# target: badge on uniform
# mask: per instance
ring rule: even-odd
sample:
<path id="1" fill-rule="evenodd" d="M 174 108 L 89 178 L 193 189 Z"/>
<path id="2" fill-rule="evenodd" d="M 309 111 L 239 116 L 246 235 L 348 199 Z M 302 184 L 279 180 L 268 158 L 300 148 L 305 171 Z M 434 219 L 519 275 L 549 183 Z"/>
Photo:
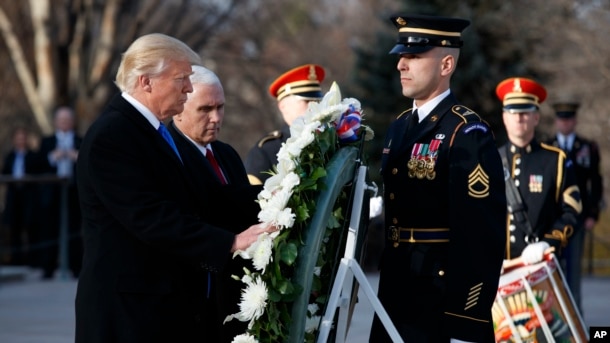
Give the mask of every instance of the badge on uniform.
<path id="1" fill-rule="evenodd" d="M 468 193 L 470 197 L 477 198 L 486 198 L 489 194 L 490 183 L 489 182 L 489 177 L 480 164 L 477 164 L 474 170 L 469 174 L 468 179 Z"/>
<path id="2" fill-rule="evenodd" d="M 532 193 L 540 193 L 542 192 L 543 182 L 543 176 L 541 175 L 530 175 L 529 180 L 529 191 Z"/>
<path id="3" fill-rule="evenodd" d="M 583 147 L 578 150 L 577 150 L 575 159 L 577 164 L 585 168 L 590 168 L 591 162 L 591 155 L 590 150 L 588 145 L 584 145 Z"/>
<path id="4" fill-rule="evenodd" d="M 425 179 L 431 180 L 435 179 L 436 173 L 434 169 L 438 155 L 438 150 L 442 141 L 441 139 L 433 139 L 429 144 L 421 143 L 415 143 L 413 147 L 411 157 L 407 164 L 408 170 L 408 176 L 411 178 Z"/>

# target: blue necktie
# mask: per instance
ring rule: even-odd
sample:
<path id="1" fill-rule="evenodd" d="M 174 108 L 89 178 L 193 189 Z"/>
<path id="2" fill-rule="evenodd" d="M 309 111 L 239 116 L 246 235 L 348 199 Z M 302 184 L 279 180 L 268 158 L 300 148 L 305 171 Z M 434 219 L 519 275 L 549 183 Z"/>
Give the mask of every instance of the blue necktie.
<path id="1" fill-rule="evenodd" d="M 158 131 L 165 140 L 171 147 L 174 151 L 175 153 L 181 161 L 182 163 L 182 160 L 177 148 L 169 132 L 162 122 L 161 121 Z"/>

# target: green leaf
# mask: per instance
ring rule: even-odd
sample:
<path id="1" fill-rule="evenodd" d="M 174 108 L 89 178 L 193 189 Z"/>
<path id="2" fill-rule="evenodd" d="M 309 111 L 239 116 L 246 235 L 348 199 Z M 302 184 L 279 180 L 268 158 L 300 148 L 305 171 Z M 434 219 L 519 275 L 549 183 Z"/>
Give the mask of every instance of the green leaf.
<path id="1" fill-rule="evenodd" d="M 298 255 L 298 248 L 296 244 L 292 243 L 286 243 L 280 247 L 280 260 L 290 266 L 294 263 Z"/>

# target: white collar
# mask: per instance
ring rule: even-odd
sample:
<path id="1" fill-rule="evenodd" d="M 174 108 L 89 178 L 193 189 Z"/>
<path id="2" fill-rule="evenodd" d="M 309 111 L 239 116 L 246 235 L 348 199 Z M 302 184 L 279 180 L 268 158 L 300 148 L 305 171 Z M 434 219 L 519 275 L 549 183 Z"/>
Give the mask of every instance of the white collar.
<path id="1" fill-rule="evenodd" d="M 139 101 L 132 96 L 125 92 L 121 92 L 121 96 L 133 106 L 145 117 L 156 130 L 159 128 L 161 122 L 159 120 L 150 110 Z"/>
<path id="2" fill-rule="evenodd" d="M 417 110 L 418 115 L 419 119 L 420 122 L 427 117 L 434 108 L 445 98 L 450 94 L 450 89 L 447 89 L 447 90 L 437 96 L 420 107 L 416 107 L 415 101 L 413 101 L 413 111 Z"/>

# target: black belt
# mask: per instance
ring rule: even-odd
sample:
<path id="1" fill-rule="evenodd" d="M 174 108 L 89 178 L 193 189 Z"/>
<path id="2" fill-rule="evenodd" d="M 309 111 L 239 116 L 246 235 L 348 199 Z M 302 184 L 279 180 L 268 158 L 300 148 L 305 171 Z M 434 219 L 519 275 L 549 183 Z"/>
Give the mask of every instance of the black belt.
<path id="1" fill-rule="evenodd" d="M 390 226 L 387 239 L 394 242 L 394 247 L 398 247 L 400 243 L 442 243 L 449 242 L 449 238 L 450 228 L 405 228 Z"/>

